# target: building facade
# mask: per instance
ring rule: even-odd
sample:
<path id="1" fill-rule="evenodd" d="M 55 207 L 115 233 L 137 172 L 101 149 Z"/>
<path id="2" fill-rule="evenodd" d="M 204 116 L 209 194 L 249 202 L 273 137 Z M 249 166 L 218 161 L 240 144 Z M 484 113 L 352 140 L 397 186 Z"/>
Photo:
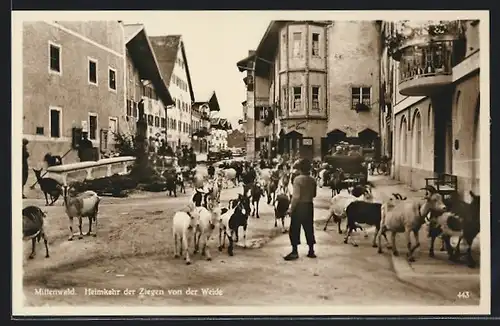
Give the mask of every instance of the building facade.
<path id="1" fill-rule="evenodd" d="M 228 132 L 225 130 L 218 130 L 216 129 L 211 131 L 211 142 L 210 146 L 211 146 L 210 150 L 217 150 L 215 151 L 226 150 L 228 147 Z"/>
<path id="2" fill-rule="evenodd" d="M 193 126 L 192 137 L 193 149 L 198 153 L 208 153 L 212 136 L 211 132 L 212 130 L 212 116 L 221 110 L 220 108 L 216 93 L 214 90 L 209 97 L 201 97 L 202 100 L 193 103 Z"/>
<path id="3" fill-rule="evenodd" d="M 168 143 L 174 150 L 179 146 L 186 146 L 190 147 L 192 144 L 193 120 L 192 107 L 195 100 L 184 43 L 180 35 L 171 35 L 167 36 L 155 36 L 149 38 L 160 66 L 161 73 L 167 84 L 170 93 L 174 101 L 175 106 L 168 110 L 166 118 L 167 128 L 167 139 Z"/>
<path id="4" fill-rule="evenodd" d="M 29 140 L 28 149 L 30 155 L 28 163 L 30 167 L 40 166 L 46 153 L 63 156 L 63 164 L 78 162 L 77 152 L 71 148 L 73 128 L 80 128 L 88 132 L 89 138 L 101 154 L 108 152 L 113 146 L 113 137 L 108 137 L 108 131 L 116 132 L 121 128 L 119 121 L 124 114 L 126 94 L 125 83 L 125 46 L 123 25 L 118 21 L 66 22 L 33 21 L 24 23 L 23 28 L 23 137 Z"/>
<path id="5" fill-rule="evenodd" d="M 166 110 L 172 107 L 174 103 L 166 84 L 161 75 L 159 66 L 156 57 L 145 30 L 143 24 L 124 24 L 126 47 L 126 111 L 120 123 L 124 125 L 123 129 L 130 134 L 135 134 L 138 117 L 138 107 L 143 104 L 145 117 L 147 124 L 146 137 L 150 140 L 167 141 L 166 116 Z"/>
<path id="6" fill-rule="evenodd" d="M 230 148 L 238 148 L 247 150 L 246 149 L 246 139 L 244 130 L 237 129 L 233 129 L 235 130 L 228 131 L 227 142 L 227 146 Z"/>
<path id="7" fill-rule="evenodd" d="M 387 41 L 383 54 L 387 74 L 382 84 L 393 84 L 388 88 L 383 123 L 384 150 L 392 155 L 392 172 L 394 177 L 416 188 L 425 186 L 425 178 L 447 173 L 457 177 L 459 193 L 464 200 L 469 201 L 469 189 L 479 194 L 479 151 L 480 109 L 479 20 L 432 22 L 425 24 L 412 24 L 412 22 L 384 23 L 384 34 Z"/>
<path id="8" fill-rule="evenodd" d="M 247 120 L 248 140 L 254 140 L 254 150 L 258 152 L 265 146 L 270 150 L 276 146 L 281 153 L 300 153 L 303 157 L 316 158 L 323 157 L 335 143 L 347 139 L 355 143 L 373 145 L 378 142 L 379 135 L 378 110 L 381 37 L 380 39 L 380 21 L 272 21 L 256 51 L 236 64 L 241 71 L 246 71 L 247 97 L 249 120 Z"/>

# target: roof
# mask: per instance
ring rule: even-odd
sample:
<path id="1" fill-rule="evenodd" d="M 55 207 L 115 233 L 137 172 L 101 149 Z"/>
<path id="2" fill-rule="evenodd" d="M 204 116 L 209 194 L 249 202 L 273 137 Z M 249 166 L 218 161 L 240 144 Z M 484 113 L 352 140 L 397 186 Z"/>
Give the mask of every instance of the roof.
<path id="1" fill-rule="evenodd" d="M 155 36 L 149 37 L 150 42 L 157 57 L 162 75 L 167 82 L 167 86 L 170 86 L 171 78 L 175 64 L 176 63 L 179 46 L 181 46 L 182 60 L 184 61 L 186 69 L 187 80 L 191 98 L 193 103 L 195 100 L 194 91 L 192 86 L 192 82 L 190 74 L 189 67 L 184 44 L 180 35 L 168 35 L 164 36 Z"/>
<path id="2" fill-rule="evenodd" d="M 148 39 L 144 26 L 140 24 L 123 24 L 124 28 L 126 40 L 126 46 L 132 62 L 137 69 L 139 73 L 140 78 L 146 80 L 151 80 L 156 92 L 165 106 L 165 108 L 174 104 L 173 100 L 168 90 L 167 85 L 161 74 L 159 65 L 154 52 Z"/>
<path id="3" fill-rule="evenodd" d="M 220 108 L 218 100 L 215 91 L 213 91 L 209 97 L 205 100 L 199 101 L 194 102 L 194 106 L 197 107 L 198 107 L 204 104 L 208 104 L 210 109 L 210 111 L 220 111 Z"/>
<path id="4" fill-rule="evenodd" d="M 231 124 L 228 120 L 224 118 L 215 117 L 211 119 L 211 128 L 217 129 L 220 130 L 231 130 L 232 128 Z"/>

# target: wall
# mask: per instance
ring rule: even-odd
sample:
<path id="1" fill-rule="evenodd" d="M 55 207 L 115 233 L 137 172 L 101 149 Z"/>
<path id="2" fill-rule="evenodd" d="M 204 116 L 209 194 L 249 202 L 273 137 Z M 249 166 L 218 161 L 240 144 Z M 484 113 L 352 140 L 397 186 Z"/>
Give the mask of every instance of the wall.
<path id="1" fill-rule="evenodd" d="M 97 137 L 99 138 L 100 129 L 109 129 L 109 117 L 121 117 L 125 111 L 124 71 L 125 67 L 123 33 L 121 25 L 117 22 L 60 22 L 69 28 L 83 31 L 87 37 L 95 37 L 96 41 L 88 41 L 73 32 L 61 29 L 47 22 L 24 22 L 23 30 L 23 135 L 31 141 L 29 147 L 30 153 L 29 166 L 37 166 L 47 152 L 63 156 L 70 147 L 72 126 L 80 127 L 82 120 L 89 121 L 88 112 L 98 113 Z M 62 134 L 59 139 L 51 138 L 49 126 L 49 106 L 61 107 Z M 49 73 L 49 41 L 61 46 L 61 60 L 62 74 Z M 97 60 L 97 85 L 93 85 L 88 82 L 88 57 Z M 108 89 L 108 66 L 116 69 L 116 91 Z M 65 164 L 77 161 L 76 153 L 72 153 L 64 158 Z M 44 135 L 36 135 L 36 127 L 44 127 Z M 94 146 L 99 146 L 99 139 L 95 139 Z"/>
<path id="2" fill-rule="evenodd" d="M 329 112 L 328 131 L 339 129 L 346 133 L 348 137 L 355 137 L 361 131 L 367 127 L 379 133 L 379 100 L 380 42 L 380 29 L 375 21 L 335 21 L 328 29 L 328 86 L 329 90 L 328 107 Z M 371 87 L 371 111 L 358 113 L 351 109 L 351 87 Z"/>
<path id="3" fill-rule="evenodd" d="M 126 81 L 127 85 L 126 90 L 126 99 L 138 103 L 142 97 L 142 84 L 138 70 L 135 66 L 129 53 L 127 49 L 126 54 Z M 137 110 L 137 105 L 134 107 L 132 107 L 132 115 L 130 116 L 125 115 L 121 117 L 119 123 L 119 127 L 121 132 L 129 134 L 136 134 L 136 123 L 138 119 L 138 112 L 134 115 L 134 109 Z M 128 112 L 125 110 L 125 114 Z"/>
<path id="4" fill-rule="evenodd" d="M 281 121 L 282 128 L 285 130 L 285 133 L 295 130 L 300 133 L 305 137 L 313 137 L 314 159 L 321 159 L 321 138 L 325 136 L 325 131 L 327 122 L 323 120 L 300 119 L 296 119 L 290 120 L 285 119 Z M 299 125 L 299 127 L 295 126 Z"/>

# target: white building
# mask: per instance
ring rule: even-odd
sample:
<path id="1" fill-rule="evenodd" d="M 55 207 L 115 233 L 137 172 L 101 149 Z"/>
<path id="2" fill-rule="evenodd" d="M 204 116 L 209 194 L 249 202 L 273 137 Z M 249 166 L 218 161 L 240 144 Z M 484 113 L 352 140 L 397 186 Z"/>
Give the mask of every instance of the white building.
<path id="1" fill-rule="evenodd" d="M 228 135 L 226 130 L 222 130 L 214 129 L 211 132 L 211 139 L 210 146 L 211 146 L 210 150 L 223 150 L 227 149 L 227 137 Z"/>
<path id="2" fill-rule="evenodd" d="M 167 110 L 166 122 L 167 128 L 167 142 L 174 150 L 179 146 L 185 145 L 190 146 L 192 141 L 191 135 L 192 131 L 192 105 L 194 102 L 194 97 L 184 44 L 180 35 L 171 35 L 167 36 L 155 36 L 149 38 L 153 48 L 160 67 L 161 73 L 168 86 L 169 91 L 175 103 L 174 107 Z"/>

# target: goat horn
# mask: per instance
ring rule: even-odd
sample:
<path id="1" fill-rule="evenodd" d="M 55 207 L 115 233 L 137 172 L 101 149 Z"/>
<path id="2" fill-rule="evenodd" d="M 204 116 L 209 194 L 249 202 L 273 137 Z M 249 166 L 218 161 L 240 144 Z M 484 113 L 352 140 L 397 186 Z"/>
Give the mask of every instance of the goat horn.
<path id="1" fill-rule="evenodd" d="M 425 190 L 429 191 L 431 193 L 437 193 L 437 189 L 434 187 L 430 185 L 429 185 L 425 187 Z"/>

